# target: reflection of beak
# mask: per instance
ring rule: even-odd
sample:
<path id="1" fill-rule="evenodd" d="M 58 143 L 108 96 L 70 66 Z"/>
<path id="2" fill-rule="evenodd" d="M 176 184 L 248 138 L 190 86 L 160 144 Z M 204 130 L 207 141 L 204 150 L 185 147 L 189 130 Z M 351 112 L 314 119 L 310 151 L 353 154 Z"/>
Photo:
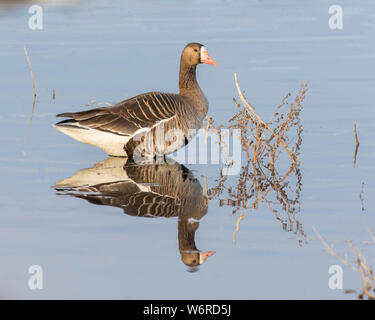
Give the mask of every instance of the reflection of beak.
<path id="1" fill-rule="evenodd" d="M 212 65 L 216 66 L 216 62 L 212 59 L 207 50 L 203 45 L 201 48 L 201 55 L 200 53 L 201 58 L 200 59 L 201 63 L 209 64 Z"/>
<path id="2" fill-rule="evenodd" d="M 205 262 L 205 260 L 216 253 L 215 251 L 211 251 L 207 252 L 200 252 L 200 259 L 199 264 L 203 264 L 201 263 Z"/>

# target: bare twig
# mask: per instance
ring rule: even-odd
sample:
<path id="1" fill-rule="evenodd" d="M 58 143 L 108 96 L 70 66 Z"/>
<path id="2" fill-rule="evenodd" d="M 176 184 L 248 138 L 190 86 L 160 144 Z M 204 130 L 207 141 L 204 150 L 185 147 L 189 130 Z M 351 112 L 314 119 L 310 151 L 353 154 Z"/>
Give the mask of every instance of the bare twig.
<path id="1" fill-rule="evenodd" d="M 354 133 L 356 144 L 357 145 L 359 145 L 359 143 L 356 127 L 356 123 L 354 120 Z"/>
<path id="2" fill-rule="evenodd" d="M 329 254 L 337 259 L 345 265 L 349 267 L 354 271 L 360 273 L 362 281 L 362 292 L 359 296 L 362 300 L 365 295 L 369 299 L 375 299 L 374 291 L 375 289 L 375 276 L 373 271 L 371 267 L 367 264 L 366 259 L 363 255 L 360 249 L 355 247 L 352 241 L 348 241 L 348 245 L 355 259 L 356 266 L 355 264 L 349 262 L 347 256 L 343 258 L 333 249 L 333 245 L 329 245 L 326 241 L 320 234 L 313 225 L 313 230 L 326 249 Z M 375 238 L 372 233 L 368 229 L 368 231 L 375 243 Z M 349 290 L 346 292 L 354 292 L 354 290 Z"/>
<path id="3" fill-rule="evenodd" d="M 326 241 L 321 235 L 315 227 L 316 226 L 312 226 L 312 228 L 318 238 L 322 243 L 326 249 L 329 254 L 337 259 L 341 262 L 346 265 L 349 265 L 347 257 L 343 258 L 339 255 L 338 255 L 336 251 L 334 250 L 333 245 L 329 245 Z M 355 271 L 359 271 L 357 270 L 359 269 L 351 267 Z"/>
<path id="4" fill-rule="evenodd" d="M 357 156 L 359 145 L 358 135 L 357 134 L 356 123 L 354 120 L 354 135 L 356 143 L 355 151 L 354 154 L 354 158 L 353 167 L 355 167 L 356 163 Z"/>
<path id="5" fill-rule="evenodd" d="M 37 95 L 36 89 L 34 76 L 33 74 L 32 65 L 27 52 L 26 46 L 24 46 L 24 50 L 26 57 L 26 59 L 28 63 L 30 70 L 30 72 L 32 80 L 33 88 L 34 92 L 34 96 L 38 96 Z"/>
<path id="6" fill-rule="evenodd" d="M 287 146 L 283 143 L 278 135 L 274 133 L 274 131 L 260 118 L 254 110 L 254 109 L 246 100 L 243 95 L 238 83 L 237 75 L 235 72 L 235 81 L 238 92 L 241 99 L 244 105 L 250 110 L 257 120 L 271 132 L 271 134 L 277 138 L 279 142 L 287 152 L 293 163 L 296 163 L 294 158 L 291 154 L 291 152 Z"/>

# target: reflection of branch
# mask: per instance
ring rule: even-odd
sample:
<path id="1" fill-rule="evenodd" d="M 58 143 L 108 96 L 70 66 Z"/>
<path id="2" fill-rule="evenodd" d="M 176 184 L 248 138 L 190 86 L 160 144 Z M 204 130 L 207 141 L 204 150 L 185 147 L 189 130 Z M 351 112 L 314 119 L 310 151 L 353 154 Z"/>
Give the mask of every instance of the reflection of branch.
<path id="1" fill-rule="evenodd" d="M 207 178 L 208 177 L 204 176 L 205 186 L 204 191 L 204 195 L 207 199 L 208 197 L 208 191 L 207 182 Z"/>
<path id="2" fill-rule="evenodd" d="M 362 292 L 358 297 L 362 299 L 365 295 L 369 299 L 375 299 L 375 295 L 370 291 L 375 292 L 375 276 L 373 271 L 371 267 L 367 265 L 366 259 L 363 255 L 360 249 L 355 247 L 352 241 L 348 241 L 348 245 L 355 259 L 356 266 L 349 262 L 346 254 L 344 259 L 334 250 L 333 245 L 329 245 L 325 239 L 321 236 L 317 229 L 313 226 L 313 230 L 326 249 L 329 254 L 340 261 L 340 262 L 349 267 L 354 271 L 361 274 L 362 284 Z M 369 233 L 375 244 L 375 238 L 373 234 L 368 230 Z M 352 293 L 352 290 L 347 291 Z"/>
<path id="3" fill-rule="evenodd" d="M 286 179 L 288 177 L 295 167 L 294 163 L 290 168 L 288 172 L 278 181 L 273 184 L 270 184 L 270 187 L 266 193 L 261 197 L 256 198 L 256 201 L 253 203 L 252 208 L 255 208 L 257 205 L 259 201 L 259 200 L 263 200 L 268 194 L 271 190 L 278 190 L 282 189 L 280 185 L 280 183 Z M 275 173 L 274 170 L 273 173 Z"/>
<path id="4" fill-rule="evenodd" d="M 364 202 L 364 184 L 366 183 L 362 182 L 361 189 L 361 191 L 359 197 L 361 201 L 362 211 L 365 211 Z"/>
<path id="5" fill-rule="evenodd" d="M 32 65 L 27 52 L 26 46 L 24 46 L 24 50 L 26 58 L 27 61 L 30 69 L 30 72 L 32 80 L 33 88 L 34 92 L 34 96 L 33 103 L 32 112 L 30 117 L 29 126 L 27 134 L 25 138 L 25 143 L 29 134 L 32 124 L 32 120 L 34 112 L 36 101 L 37 92 L 36 91 L 35 81 L 32 68 Z"/>
<path id="6" fill-rule="evenodd" d="M 242 215 L 238 217 L 236 224 L 236 228 L 234 232 L 233 233 L 233 243 L 236 243 L 236 235 L 239 230 L 240 221 L 245 217 L 245 214 L 242 214 Z"/>
<path id="7" fill-rule="evenodd" d="M 333 248 L 333 245 L 329 245 L 324 238 L 323 238 L 315 227 L 316 226 L 312 226 L 312 228 L 318 238 L 322 243 L 326 249 L 329 254 L 340 261 L 341 262 L 346 265 L 349 265 L 347 256 L 345 256 L 345 259 L 340 256 Z M 358 271 L 357 269 L 352 266 L 351 267 L 354 271 Z"/>
<path id="8" fill-rule="evenodd" d="M 28 136 L 29 136 L 32 125 L 32 121 L 34 113 L 36 102 L 36 95 L 34 95 L 32 110 L 32 112 L 30 116 L 29 125 L 27 133 L 25 137 L 25 143 L 26 143 Z"/>
<path id="9" fill-rule="evenodd" d="M 375 236 L 366 225 L 366 229 L 368 233 L 375 244 Z"/>

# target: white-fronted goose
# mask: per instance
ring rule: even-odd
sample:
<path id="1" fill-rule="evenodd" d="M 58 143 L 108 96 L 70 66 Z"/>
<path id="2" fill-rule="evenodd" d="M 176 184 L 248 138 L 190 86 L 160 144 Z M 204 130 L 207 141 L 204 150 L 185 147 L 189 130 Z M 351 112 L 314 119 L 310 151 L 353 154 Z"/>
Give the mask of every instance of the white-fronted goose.
<path id="1" fill-rule="evenodd" d="M 112 156 L 133 156 L 138 150 L 141 157 L 148 157 L 172 153 L 188 143 L 194 135 L 190 129 L 199 129 L 208 111 L 208 102 L 198 84 L 196 77 L 196 66 L 201 63 L 216 65 L 216 62 L 212 59 L 203 45 L 198 43 L 189 43 L 184 49 L 181 56 L 179 78 L 179 94 L 174 94 L 158 92 L 148 92 L 120 102 L 110 107 L 98 108 L 80 112 L 58 114 L 57 117 L 66 117 L 70 118 L 57 123 L 54 128 L 81 142 L 93 145 L 100 148 Z M 170 134 L 166 136 L 168 132 L 180 133 L 175 141 Z M 144 144 L 145 135 L 150 139 Z"/>
<path id="2" fill-rule="evenodd" d="M 195 242 L 195 233 L 199 226 L 200 219 L 208 212 L 208 199 L 204 194 L 200 183 L 187 168 L 177 163 L 169 163 L 138 166 L 128 159 L 110 157 L 105 160 L 96 164 L 93 168 L 80 170 L 70 177 L 57 182 L 54 187 L 61 195 L 69 195 L 86 200 L 97 205 L 106 205 L 122 208 L 126 214 L 141 217 L 178 217 L 178 240 L 181 259 L 185 264 L 191 267 L 198 266 L 215 253 L 214 251 L 203 252 L 197 249 Z"/>

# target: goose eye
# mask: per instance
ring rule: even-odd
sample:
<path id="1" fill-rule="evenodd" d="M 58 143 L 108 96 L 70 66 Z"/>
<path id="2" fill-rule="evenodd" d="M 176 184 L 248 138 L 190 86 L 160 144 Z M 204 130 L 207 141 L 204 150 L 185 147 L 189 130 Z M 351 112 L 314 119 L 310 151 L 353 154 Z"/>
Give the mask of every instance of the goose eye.
<path id="1" fill-rule="evenodd" d="M 198 52 L 198 49 L 194 49 L 195 52 Z"/>

